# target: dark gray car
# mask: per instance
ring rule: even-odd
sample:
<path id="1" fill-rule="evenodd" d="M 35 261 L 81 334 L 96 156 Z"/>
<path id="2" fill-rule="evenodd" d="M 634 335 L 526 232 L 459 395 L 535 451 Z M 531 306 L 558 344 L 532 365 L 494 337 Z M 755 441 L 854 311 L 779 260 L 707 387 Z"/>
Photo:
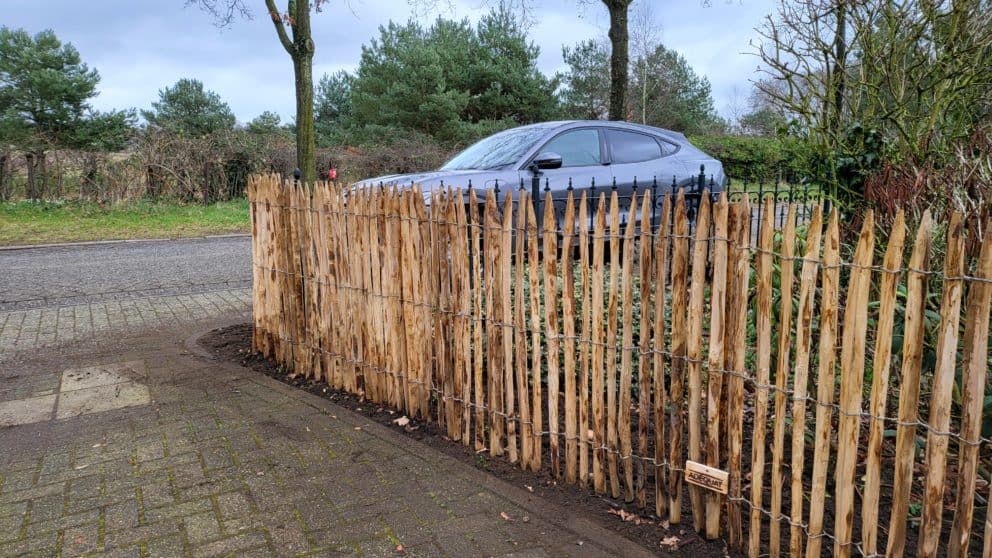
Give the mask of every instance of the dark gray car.
<path id="1" fill-rule="evenodd" d="M 607 191 L 615 182 L 620 195 L 629 195 L 635 183 L 642 190 L 657 180 L 659 194 L 670 192 L 675 187 L 688 187 L 700 174 L 702 165 L 709 189 L 714 193 L 724 190 L 725 179 L 722 164 L 691 144 L 683 134 L 659 128 L 616 121 L 560 121 L 527 125 L 503 131 L 481 140 L 461 152 L 436 171 L 402 175 L 390 175 L 359 181 L 360 186 L 399 186 L 420 185 L 426 193 L 440 187 L 492 189 L 498 184 L 503 193 L 515 192 L 522 183 L 529 191 L 535 174 L 539 175 L 542 192 L 546 185 L 554 193 L 565 191 L 571 183 L 577 196 L 594 185 L 599 192 Z"/>

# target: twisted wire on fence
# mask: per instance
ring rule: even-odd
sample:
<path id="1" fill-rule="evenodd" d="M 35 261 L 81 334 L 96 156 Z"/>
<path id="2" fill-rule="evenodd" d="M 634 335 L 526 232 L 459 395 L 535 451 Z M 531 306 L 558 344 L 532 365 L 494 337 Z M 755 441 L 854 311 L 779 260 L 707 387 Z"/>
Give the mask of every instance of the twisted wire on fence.
<path id="1" fill-rule="evenodd" d="M 462 193 L 434 194 L 428 207 L 420 191 L 346 191 L 327 184 L 311 189 L 288 188 L 275 177 L 257 177 L 251 182 L 254 268 L 255 348 L 298 372 L 437 423 L 454 439 L 537 469 L 548 462 L 554 475 L 576 483 L 623 498 L 677 524 L 685 507 L 695 530 L 723 537 L 752 555 L 780 553 L 786 542 L 792 555 L 900 554 L 914 540 L 923 555 L 964 554 L 988 546 L 974 512 L 987 500 L 987 484 L 976 499 L 975 470 L 992 445 L 980 431 L 986 367 L 975 355 L 987 355 L 992 249 L 985 249 L 973 275 L 965 275 L 960 227 L 951 222 L 944 272 L 925 265 L 932 222 L 921 224 L 909 266 L 904 263 L 901 244 L 883 264 L 875 264 L 870 217 L 852 262 L 839 260 L 836 214 L 825 225 L 818 207 L 809 209 L 811 222 L 805 243 L 796 243 L 797 206 L 788 206 L 778 247 L 772 246 L 775 202 L 765 201 L 756 237 L 749 203 L 701 200 L 697 220 L 707 226 L 691 233 L 683 200 L 662 200 L 664 228 L 604 222 L 619 212 L 617 196 L 593 212 L 594 224 L 575 219 L 576 199 L 538 225 L 526 192 L 499 209 L 492 194 L 466 209 Z M 920 285 L 932 279 L 943 289 L 937 347 L 927 345 L 918 330 Z M 686 455 L 730 471 L 730 492 L 723 497 L 683 483 Z M 880 276 L 883 295 L 906 281 L 907 301 L 899 313 L 892 297 L 869 310 L 872 276 Z M 901 509 L 913 504 L 922 510 L 919 532 L 907 530 L 906 510 L 884 514 L 885 497 Z M 951 489 L 953 514 L 943 513 L 948 463 L 958 482 Z M 904 328 L 902 354 L 892 356 L 892 322 Z M 937 365 L 920 376 L 923 349 L 936 353 Z M 889 390 L 899 388 L 899 413 L 890 416 Z M 957 404 L 951 396 L 959 360 L 963 369 Z M 916 457 L 916 438 L 927 437 L 925 460 Z M 642 216 L 656 201 L 642 195 Z M 836 502 L 830 515 L 825 497 L 829 490 Z M 916 477 L 919 466 L 928 471 L 924 482 Z M 549 311 L 546 299 L 563 302 Z M 867 366 L 873 383 L 863 387 Z M 866 348 L 874 340 L 882 356 Z M 692 502 L 681 500 L 684 485 Z"/>

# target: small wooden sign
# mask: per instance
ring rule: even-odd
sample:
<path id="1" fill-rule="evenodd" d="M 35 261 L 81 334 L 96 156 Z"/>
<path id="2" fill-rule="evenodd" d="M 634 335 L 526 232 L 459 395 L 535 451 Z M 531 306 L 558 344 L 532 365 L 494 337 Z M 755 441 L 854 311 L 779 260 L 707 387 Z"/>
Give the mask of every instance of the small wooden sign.
<path id="1" fill-rule="evenodd" d="M 728 472 L 689 460 L 687 460 L 685 467 L 685 480 L 690 483 L 724 495 L 728 493 L 729 476 Z"/>

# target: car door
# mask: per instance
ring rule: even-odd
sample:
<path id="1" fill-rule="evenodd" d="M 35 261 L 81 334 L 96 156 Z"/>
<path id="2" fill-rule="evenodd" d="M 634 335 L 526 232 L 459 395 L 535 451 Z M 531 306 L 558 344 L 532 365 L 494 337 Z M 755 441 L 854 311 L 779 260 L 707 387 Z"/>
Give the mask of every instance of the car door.
<path id="1" fill-rule="evenodd" d="M 570 183 L 574 191 L 576 202 L 584 191 L 589 195 L 595 192 L 609 192 L 612 176 L 605 154 L 605 142 L 600 130 L 595 127 L 572 128 L 561 132 L 550 139 L 541 147 L 535 151 L 535 157 L 550 152 L 561 156 L 562 164 L 560 168 L 539 170 L 541 194 L 543 198 L 546 187 L 552 191 L 558 214 L 562 213 Z M 533 176 L 533 171 L 525 170 L 521 173 L 527 177 L 526 182 Z M 530 169 L 528 164 L 524 169 Z"/>

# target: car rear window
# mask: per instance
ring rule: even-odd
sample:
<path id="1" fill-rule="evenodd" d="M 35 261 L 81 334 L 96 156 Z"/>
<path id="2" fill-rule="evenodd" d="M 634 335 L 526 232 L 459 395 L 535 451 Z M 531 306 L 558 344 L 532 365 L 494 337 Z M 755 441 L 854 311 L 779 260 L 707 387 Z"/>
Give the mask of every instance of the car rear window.
<path id="1" fill-rule="evenodd" d="M 608 137 L 613 163 L 617 164 L 641 162 L 659 158 L 663 155 L 662 149 L 657 140 L 650 136 L 638 133 L 616 130 L 609 130 Z"/>

